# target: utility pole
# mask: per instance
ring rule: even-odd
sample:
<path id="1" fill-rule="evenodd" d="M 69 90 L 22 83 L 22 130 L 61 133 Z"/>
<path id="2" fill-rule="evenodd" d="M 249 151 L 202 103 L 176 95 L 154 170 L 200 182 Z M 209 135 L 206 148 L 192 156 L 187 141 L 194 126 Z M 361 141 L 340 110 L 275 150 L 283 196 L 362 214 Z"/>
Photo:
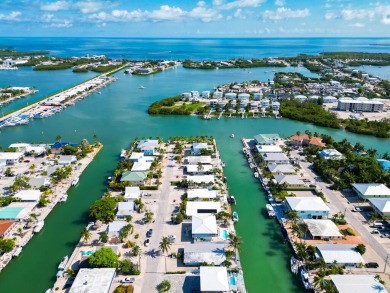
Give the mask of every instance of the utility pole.
<path id="1" fill-rule="evenodd" d="M 384 274 L 385 272 L 387 267 L 387 263 L 389 255 L 388 253 L 387 255 L 384 268 Z"/>

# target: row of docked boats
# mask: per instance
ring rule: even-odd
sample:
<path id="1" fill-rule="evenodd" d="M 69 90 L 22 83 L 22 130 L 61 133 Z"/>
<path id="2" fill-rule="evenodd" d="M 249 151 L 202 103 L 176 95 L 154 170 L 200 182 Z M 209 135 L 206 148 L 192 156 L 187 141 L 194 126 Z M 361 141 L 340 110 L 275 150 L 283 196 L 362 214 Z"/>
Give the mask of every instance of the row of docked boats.
<path id="1" fill-rule="evenodd" d="M 40 119 L 48 117 L 53 115 L 56 113 L 60 112 L 64 107 L 54 107 L 47 111 L 44 111 L 32 114 L 28 114 L 22 113 L 8 118 L 2 121 L 0 121 L 0 128 L 7 127 L 9 127 L 28 124 L 33 119 Z"/>
<path id="2" fill-rule="evenodd" d="M 301 261 L 293 256 L 290 259 L 290 266 L 291 272 L 295 275 L 296 275 L 300 274 L 301 280 L 305 288 L 305 289 L 310 290 L 308 289 L 313 289 L 313 287 L 310 281 L 310 276 L 309 271 L 305 266 L 302 261 Z"/>
<path id="3" fill-rule="evenodd" d="M 66 266 L 69 260 L 69 259 L 68 255 L 67 255 L 63 257 L 58 267 L 58 271 L 56 275 L 58 279 L 59 278 L 64 276 Z"/>

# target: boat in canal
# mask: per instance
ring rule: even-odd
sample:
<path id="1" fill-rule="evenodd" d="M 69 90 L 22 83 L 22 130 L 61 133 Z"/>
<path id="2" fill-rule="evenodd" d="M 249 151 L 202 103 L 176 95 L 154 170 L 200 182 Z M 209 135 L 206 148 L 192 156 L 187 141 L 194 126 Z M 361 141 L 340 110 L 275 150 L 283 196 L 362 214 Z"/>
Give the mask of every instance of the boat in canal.
<path id="1" fill-rule="evenodd" d="M 239 220 L 238 213 L 235 211 L 234 210 L 232 217 L 233 222 L 238 222 Z"/>
<path id="2" fill-rule="evenodd" d="M 39 221 L 35 226 L 33 230 L 34 233 L 39 233 L 42 229 L 44 226 L 44 221 Z"/>
<path id="3" fill-rule="evenodd" d="M 69 259 L 68 255 L 67 255 L 63 257 L 58 267 L 59 270 L 64 270 Z"/>
<path id="4" fill-rule="evenodd" d="M 22 251 L 22 246 L 18 246 L 12 256 L 14 258 L 19 256 Z"/>
<path id="5" fill-rule="evenodd" d="M 299 270 L 299 262 L 293 255 L 290 260 L 290 262 L 291 272 L 296 275 L 298 274 Z"/>
<path id="6" fill-rule="evenodd" d="M 236 135 L 232 134 L 231 133 L 230 138 L 234 138 L 235 136 Z"/>
<path id="7" fill-rule="evenodd" d="M 309 274 L 305 267 L 303 265 L 301 268 L 301 273 L 300 271 L 301 277 L 301 279 L 305 288 L 306 289 L 308 290 L 312 288 L 309 278 Z"/>
<path id="8" fill-rule="evenodd" d="M 60 203 L 65 202 L 67 201 L 68 195 L 66 194 L 62 196 L 59 201 Z"/>
<path id="9" fill-rule="evenodd" d="M 267 211 L 268 215 L 270 218 L 274 218 L 276 215 L 274 210 L 271 204 L 266 204 Z"/>
<path id="10" fill-rule="evenodd" d="M 123 159 L 126 157 L 126 150 L 124 149 L 121 150 L 120 158 Z"/>
<path id="11" fill-rule="evenodd" d="M 72 186 L 78 185 L 77 184 L 79 181 L 79 177 L 76 177 L 72 180 L 71 185 Z"/>
<path id="12" fill-rule="evenodd" d="M 234 196 L 232 195 L 228 197 L 228 202 L 233 205 L 236 204 L 236 200 Z"/>

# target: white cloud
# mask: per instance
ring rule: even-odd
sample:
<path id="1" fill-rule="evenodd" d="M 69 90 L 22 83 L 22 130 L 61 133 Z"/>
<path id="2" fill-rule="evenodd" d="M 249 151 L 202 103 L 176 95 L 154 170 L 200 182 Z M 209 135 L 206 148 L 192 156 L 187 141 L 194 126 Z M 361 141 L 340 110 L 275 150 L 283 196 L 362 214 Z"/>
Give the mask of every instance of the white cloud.
<path id="1" fill-rule="evenodd" d="M 280 6 L 284 6 L 286 3 L 286 1 L 284 0 L 275 0 L 275 5 Z"/>
<path id="2" fill-rule="evenodd" d="M 7 16 L 7 14 L 0 14 L 0 20 L 11 21 L 15 21 L 19 20 L 18 17 L 23 14 L 19 11 L 14 11 L 10 12 Z"/>
<path id="3" fill-rule="evenodd" d="M 324 16 L 324 17 L 326 20 L 335 19 L 337 17 L 335 13 L 333 12 L 326 12 Z"/>
<path id="4" fill-rule="evenodd" d="M 259 6 L 267 0 L 237 0 L 235 1 L 225 3 L 224 1 L 213 1 L 213 3 L 218 9 L 227 10 L 233 9 L 236 8 L 253 7 L 257 7 Z"/>
<path id="5" fill-rule="evenodd" d="M 358 28 L 365 27 L 365 24 L 358 22 L 357 22 L 353 24 L 350 24 L 351 27 L 357 27 Z"/>
<path id="6" fill-rule="evenodd" d="M 240 8 L 238 9 L 237 9 L 233 15 L 235 18 L 244 19 L 248 18 L 246 16 L 246 14 L 245 16 L 241 8 Z"/>
<path id="7" fill-rule="evenodd" d="M 376 3 L 375 6 L 370 7 L 365 9 L 354 9 L 350 8 L 346 9 L 343 9 L 340 14 L 340 17 L 345 20 L 365 19 L 372 20 L 381 19 L 382 24 L 390 24 L 390 5 L 381 5 L 380 3 Z"/>
<path id="8" fill-rule="evenodd" d="M 104 2 L 92 1 L 81 1 L 76 3 L 75 2 L 75 7 L 81 11 L 82 13 L 87 14 L 85 13 L 90 13 L 98 11 L 105 7 L 105 3 Z"/>
<path id="9" fill-rule="evenodd" d="M 310 10 L 306 8 L 301 10 L 293 10 L 289 8 L 281 7 L 274 11 L 267 10 L 262 14 L 263 19 L 276 20 L 288 19 L 293 18 L 301 18 L 306 17 L 310 15 Z"/>
<path id="10" fill-rule="evenodd" d="M 222 17 L 222 15 L 216 10 L 209 8 L 204 7 L 206 6 L 199 6 L 199 2 L 198 5 L 198 7 L 196 7 L 189 12 L 188 15 L 190 17 L 196 19 L 198 19 L 204 22 L 209 22 L 221 19 Z"/>
<path id="11" fill-rule="evenodd" d="M 161 21 L 174 20 L 178 20 L 187 13 L 180 8 L 172 6 L 172 7 L 168 5 L 161 5 L 159 10 L 154 10 L 150 12 L 146 12 L 145 14 L 147 17 L 149 19 L 156 22 Z"/>
<path id="12" fill-rule="evenodd" d="M 55 2 L 43 4 L 40 7 L 41 10 L 48 11 L 53 11 L 68 10 L 70 7 L 70 3 L 66 1 L 57 1 Z"/>
<path id="13" fill-rule="evenodd" d="M 50 27 L 63 28 L 68 28 L 72 27 L 73 24 L 72 23 L 70 20 L 64 20 L 61 22 L 56 23 L 52 23 L 51 22 Z"/>

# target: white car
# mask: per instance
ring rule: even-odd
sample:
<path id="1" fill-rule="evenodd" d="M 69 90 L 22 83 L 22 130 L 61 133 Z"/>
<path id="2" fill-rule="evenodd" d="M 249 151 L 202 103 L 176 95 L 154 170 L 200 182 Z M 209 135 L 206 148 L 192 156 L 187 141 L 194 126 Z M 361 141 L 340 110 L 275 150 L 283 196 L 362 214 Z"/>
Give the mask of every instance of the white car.
<path id="1" fill-rule="evenodd" d="M 176 236 L 174 235 L 168 235 L 167 237 L 170 242 L 175 242 L 176 238 Z"/>
<path id="2" fill-rule="evenodd" d="M 135 282 L 135 278 L 131 277 L 127 277 L 123 279 L 122 278 L 121 283 L 134 283 Z"/>

